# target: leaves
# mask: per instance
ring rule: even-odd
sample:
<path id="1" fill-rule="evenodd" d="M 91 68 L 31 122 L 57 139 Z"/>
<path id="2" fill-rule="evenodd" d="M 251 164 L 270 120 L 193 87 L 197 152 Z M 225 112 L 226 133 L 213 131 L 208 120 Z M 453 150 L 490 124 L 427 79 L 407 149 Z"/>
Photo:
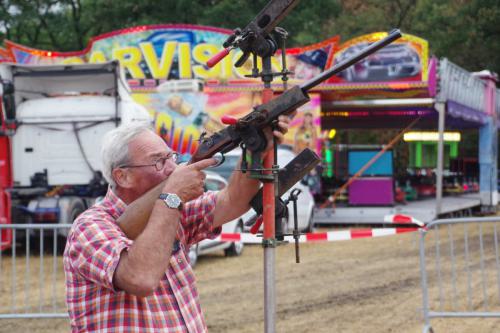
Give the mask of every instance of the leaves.
<path id="1" fill-rule="evenodd" d="M 500 73 L 500 2 L 496 0 L 321 0 L 303 1 L 279 24 L 290 32 L 289 46 L 300 46 L 318 42 L 335 35 L 340 35 L 344 41 L 360 35 L 377 31 L 388 31 L 395 27 L 401 28 L 403 32 L 413 34 L 428 40 L 431 52 L 440 57 L 445 57 L 471 71 L 487 69 Z M 164 1 L 142 0 L 0 0 L 0 38 L 37 48 L 60 51 L 83 50 L 92 37 L 118 29 L 147 24 L 184 23 L 207 25 L 232 29 L 245 26 L 266 4 L 268 0 L 168 0 Z"/>

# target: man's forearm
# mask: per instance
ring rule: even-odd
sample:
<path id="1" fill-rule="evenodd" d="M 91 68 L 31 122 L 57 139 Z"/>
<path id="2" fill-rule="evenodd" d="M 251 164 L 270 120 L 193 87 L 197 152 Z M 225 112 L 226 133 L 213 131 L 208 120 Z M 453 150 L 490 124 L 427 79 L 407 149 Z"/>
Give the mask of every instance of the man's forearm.
<path id="1" fill-rule="evenodd" d="M 240 216 L 250 209 L 250 201 L 257 193 L 260 187 L 260 181 L 249 177 L 249 173 L 243 173 L 237 170 L 232 173 L 228 186 L 223 190 L 218 193 L 216 208 L 214 214 L 214 225 L 219 226 Z M 240 168 L 238 163 L 237 169 Z"/>
<path id="2" fill-rule="evenodd" d="M 166 208 L 164 204 L 158 200 L 155 200 L 154 207 L 148 218 L 147 225 L 127 251 L 122 252 L 121 258 L 114 277 L 114 283 L 117 288 L 127 291 L 129 293 L 142 297 L 150 295 L 156 288 L 168 265 L 178 226 L 179 226 L 180 212 L 170 208 Z"/>
<path id="3" fill-rule="evenodd" d="M 161 193 L 166 181 L 165 180 L 128 205 L 124 213 L 119 218 L 117 222 L 120 227 L 128 238 L 135 239 L 139 236 L 146 226 L 150 217 L 151 212 L 156 201 Z"/>

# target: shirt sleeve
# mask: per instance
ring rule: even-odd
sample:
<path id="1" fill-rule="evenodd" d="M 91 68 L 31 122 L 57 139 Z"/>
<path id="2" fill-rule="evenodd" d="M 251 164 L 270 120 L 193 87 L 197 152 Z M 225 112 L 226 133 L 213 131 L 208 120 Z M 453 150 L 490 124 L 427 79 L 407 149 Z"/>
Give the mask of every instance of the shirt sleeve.
<path id="1" fill-rule="evenodd" d="M 110 216 L 104 212 L 97 214 L 82 214 L 76 221 L 68 240 L 66 254 L 75 272 L 90 281 L 105 288 L 116 291 L 113 285 L 113 276 L 120 259 L 121 252 L 131 246 L 132 241 L 125 236 Z"/>
<path id="2" fill-rule="evenodd" d="M 181 222 L 184 230 L 186 244 L 190 246 L 204 239 L 217 237 L 221 233 L 222 227 L 213 228 L 214 214 L 218 192 L 208 191 L 198 198 L 185 204 L 182 214 Z"/>

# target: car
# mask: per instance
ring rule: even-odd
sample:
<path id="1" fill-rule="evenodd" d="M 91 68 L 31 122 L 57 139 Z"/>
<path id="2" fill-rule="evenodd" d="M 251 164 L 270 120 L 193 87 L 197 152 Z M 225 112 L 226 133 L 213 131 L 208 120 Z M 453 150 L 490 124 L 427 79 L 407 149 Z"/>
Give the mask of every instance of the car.
<path id="1" fill-rule="evenodd" d="M 298 197 L 297 204 L 298 229 L 302 232 L 312 232 L 314 225 L 313 217 L 315 203 L 314 198 L 308 186 L 301 182 L 299 182 L 282 196 L 283 201 L 287 199 L 293 189 L 298 189 L 302 191 Z M 241 149 L 236 149 L 224 155 L 224 162 L 211 170 L 219 174 L 227 180 L 229 180 L 231 174 L 236 167 L 242 153 Z M 295 156 L 292 150 L 287 146 L 281 145 L 278 149 L 278 162 L 280 166 L 284 166 L 290 162 Z M 284 229 L 286 233 L 291 233 L 294 227 L 293 214 L 293 203 L 289 202 L 287 206 L 289 218 L 285 221 Z M 244 223 L 244 232 L 248 231 L 252 227 L 245 224 L 255 218 L 255 212 L 251 209 L 240 218 Z"/>
<path id="2" fill-rule="evenodd" d="M 190 247 L 189 258 L 191 266 L 194 267 L 198 259 L 198 256 L 223 250 L 226 256 L 238 256 L 242 254 L 244 247 L 244 243 L 240 241 L 229 242 L 225 242 L 209 239 L 205 239 Z M 205 188 L 206 191 L 218 191 L 224 189 L 227 185 L 227 180 L 214 172 L 206 171 Z M 243 220 L 239 218 L 226 223 L 222 227 L 222 233 L 243 233 Z"/>
<path id="3" fill-rule="evenodd" d="M 391 44 L 378 51 L 343 71 L 340 76 L 349 82 L 376 81 L 387 80 L 412 77 L 418 74 L 421 70 L 420 59 L 418 53 L 410 45 L 404 44 Z M 363 43 L 352 46 L 343 51 L 336 57 L 335 62 L 338 63 L 356 54 L 370 44 Z"/>

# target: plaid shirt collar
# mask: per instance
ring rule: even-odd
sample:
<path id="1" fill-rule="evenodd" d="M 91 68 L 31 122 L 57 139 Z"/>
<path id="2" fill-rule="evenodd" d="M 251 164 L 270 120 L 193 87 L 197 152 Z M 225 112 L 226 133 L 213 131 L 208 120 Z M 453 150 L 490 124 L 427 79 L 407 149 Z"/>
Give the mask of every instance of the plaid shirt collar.
<path id="1" fill-rule="evenodd" d="M 103 200 L 109 211 L 108 211 L 115 220 L 119 218 L 124 212 L 127 206 L 123 200 L 116 195 L 111 187 L 112 186 L 109 186 L 105 197 Z"/>

